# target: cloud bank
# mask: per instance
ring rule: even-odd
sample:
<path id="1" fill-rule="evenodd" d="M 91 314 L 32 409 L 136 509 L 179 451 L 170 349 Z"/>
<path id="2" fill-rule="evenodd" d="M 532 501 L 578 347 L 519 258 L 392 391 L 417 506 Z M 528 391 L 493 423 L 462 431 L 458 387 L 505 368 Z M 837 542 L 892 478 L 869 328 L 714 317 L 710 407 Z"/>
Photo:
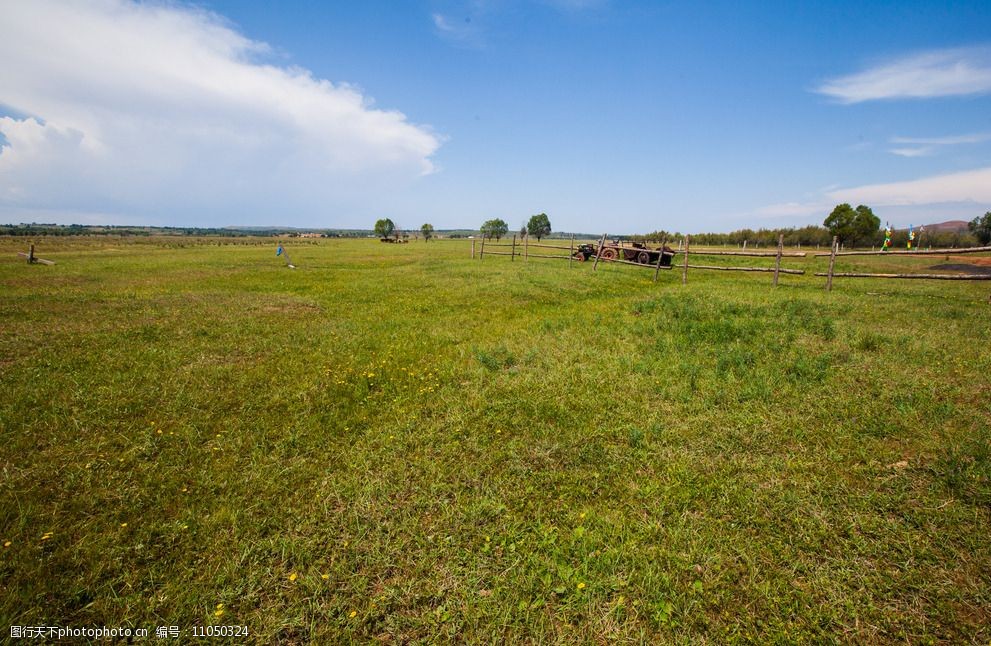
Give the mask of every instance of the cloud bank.
<path id="1" fill-rule="evenodd" d="M 936 50 L 902 58 L 856 73 L 827 81 L 816 88 L 816 92 L 829 96 L 843 104 L 851 104 L 874 100 L 922 98 L 969 95 L 991 93 L 991 47 L 975 47 Z"/>
<path id="2" fill-rule="evenodd" d="M 838 203 L 863 204 L 870 205 L 881 218 L 903 226 L 913 223 L 931 223 L 952 219 L 970 220 L 991 209 L 991 166 L 966 171 L 936 175 L 898 182 L 872 184 L 847 188 L 830 187 L 823 190 L 819 197 L 807 202 L 789 202 L 764 206 L 753 210 L 752 215 L 765 220 L 776 220 L 775 226 L 799 226 L 810 223 L 819 224 Z"/>
<path id="3" fill-rule="evenodd" d="M 930 155 L 945 147 L 961 145 L 982 143 L 991 140 L 991 133 L 975 133 L 963 135 L 938 137 L 892 137 L 890 143 L 902 146 L 888 150 L 893 154 L 906 157 L 920 157 Z"/>
<path id="4" fill-rule="evenodd" d="M 964 202 L 979 204 L 991 204 L 991 166 L 968 171 L 946 174 L 899 182 L 867 185 L 859 187 L 837 190 L 826 194 L 836 202 L 846 202 L 859 204 L 901 206 Z"/>
<path id="5" fill-rule="evenodd" d="M 173 4 L 134 3 L 127 0 L 0 2 L 5 24 L 0 51 L 0 115 L 0 163 L 0 206 L 8 211 L 29 209 L 138 214 L 188 223 L 210 215 L 232 224 L 278 223 L 280 213 L 333 227 L 332 211 L 350 207 L 435 170 L 431 158 L 441 141 L 429 128 L 411 124 L 402 112 L 378 109 L 355 87 L 316 78 L 307 70 L 265 63 L 268 46 L 243 36 L 219 16 L 194 8 Z"/>

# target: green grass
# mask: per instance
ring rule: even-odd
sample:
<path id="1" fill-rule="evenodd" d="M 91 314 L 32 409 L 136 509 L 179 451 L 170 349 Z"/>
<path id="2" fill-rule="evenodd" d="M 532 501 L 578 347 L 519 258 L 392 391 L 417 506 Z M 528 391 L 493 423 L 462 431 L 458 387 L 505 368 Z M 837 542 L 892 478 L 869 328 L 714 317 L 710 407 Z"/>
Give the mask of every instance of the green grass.
<path id="1" fill-rule="evenodd" d="M 287 270 L 269 242 L 226 245 L 187 239 L 39 240 L 38 255 L 59 261 L 55 267 L 28 266 L 12 255 L 24 242 L 0 239 L 0 469 L 0 560 L 0 624 L 94 626 L 246 624 L 258 643 L 583 641 L 986 642 L 991 638 L 991 369 L 989 284 L 838 279 L 828 294 L 821 278 L 784 276 L 774 290 L 769 276 L 693 271 L 684 287 L 678 271 L 662 273 L 658 284 L 642 269 L 492 258 L 470 261 L 467 241 L 384 245 L 372 240 L 288 244 L 297 271 Z M 919 270 L 930 258 L 838 259 L 837 270 Z M 787 260 L 785 266 L 823 269 L 826 260 Z"/>

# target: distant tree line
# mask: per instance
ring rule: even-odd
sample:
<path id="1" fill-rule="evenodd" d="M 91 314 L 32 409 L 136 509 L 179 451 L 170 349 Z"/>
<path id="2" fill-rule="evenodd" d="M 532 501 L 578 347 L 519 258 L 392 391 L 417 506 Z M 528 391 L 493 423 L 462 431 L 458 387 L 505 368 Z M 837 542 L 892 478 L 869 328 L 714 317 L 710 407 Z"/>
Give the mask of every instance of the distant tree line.
<path id="1" fill-rule="evenodd" d="M 834 234 L 847 246 L 874 247 L 880 248 L 886 235 L 879 225 L 880 221 L 867 206 L 861 205 L 854 209 L 848 203 L 837 206 L 824 222 L 824 226 L 810 225 L 804 227 L 743 229 L 727 233 L 710 233 L 692 234 L 691 239 L 694 244 L 710 246 L 740 246 L 746 241 L 748 246 L 767 247 L 776 246 L 779 234 L 783 236 L 785 246 L 816 246 L 829 248 Z M 915 229 L 914 247 L 948 248 L 971 247 L 991 243 L 991 211 L 969 222 L 968 230 L 947 230 Z M 630 236 L 630 240 L 656 243 L 677 241 L 684 237 L 682 233 L 659 230 L 647 234 Z M 892 231 L 892 249 L 905 249 L 908 239 L 908 229 Z"/>
<path id="2" fill-rule="evenodd" d="M 0 235 L 13 236 L 146 236 L 247 237 L 270 237 L 274 235 L 285 235 L 295 237 L 309 231 L 319 232 L 330 237 L 366 237 L 369 232 L 364 230 L 288 230 L 281 228 L 228 228 L 128 226 L 102 225 L 84 225 L 76 224 L 64 225 L 43 223 L 0 224 Z"/>

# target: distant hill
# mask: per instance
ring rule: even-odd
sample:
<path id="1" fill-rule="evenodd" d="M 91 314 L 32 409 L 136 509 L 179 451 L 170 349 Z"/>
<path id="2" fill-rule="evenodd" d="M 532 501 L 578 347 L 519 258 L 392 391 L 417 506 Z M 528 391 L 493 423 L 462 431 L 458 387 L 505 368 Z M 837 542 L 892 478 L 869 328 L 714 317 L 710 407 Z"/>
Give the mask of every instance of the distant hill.
<path id="1" fill-rule="evenodd" d="M 952 220 L 934 224 L 928 224 L 924 225 L 924 228 L 929 231 L 963 232 L 968 231 L 968 222 L 960 220 Z"/>

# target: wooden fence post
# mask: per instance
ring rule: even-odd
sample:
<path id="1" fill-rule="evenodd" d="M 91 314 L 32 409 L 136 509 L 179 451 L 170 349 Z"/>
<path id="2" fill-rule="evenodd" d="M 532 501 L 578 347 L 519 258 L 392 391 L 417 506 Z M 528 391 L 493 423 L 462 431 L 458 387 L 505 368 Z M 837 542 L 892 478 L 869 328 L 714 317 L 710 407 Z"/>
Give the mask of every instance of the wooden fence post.
<path id="1" fill-rule="evenodd" d="M 527 263 L 528 261 L 528 246 L 529 234 L 527 231 L 527 233 L 524 237 L 524 259 Z"/>
<path id="2" fill-rule="evenodd" d="M 597 266 L 602 249 L 604 245 L 604 241 L 607 233 L 604 233 L 601 238 L 597 249 L 595 261 L 593 265 L 593 271 L 597 270 Z"/>
<path id="3" fill-rule="evenodd" d="M 513 236 L 512 248 L 511 257 L 511 261 L 514 261 L 515 259 L 516 236 L 515 232 Z"/>
<path id="4" fill-rule="evenodd" d="M 832 243 L 832 248 L 828 270 L 826 289 L 827 291 L 831 291 L 835 259 L 838 246 L 838 237 L 834 235 Z"/>
<path id="5" fill-rule="evenodd" d="M 472 238 L 471 257 L 473 260 L 475 257 L 475 240 L 476 239 Z"/>
<path id="6" fill-rule="evenodd" d="M 664 249 L 665 245 L 662 242 L 661 249 L 659 255 L 657 264 L 655 270 L 654 278 L 654 282 L 657 282 L 658 277 L 661 266 L 662 261 L 664 257 Z"/>
<path id="7" fill-rule="evenodd" d="M 570 245 L 569 268 L 573 267 L 574 255 L 574 234 L 572 234 L 571 237 Z"/>
<path id="8" fill-rule="evenodd" d="M 33 242 L 32 244 L 30 244 L 29 252 L 27 262 L 30 264 L 35 262 L 35 256 L 34 258 L 35 250 L 35 246 Z"/>
<path id="9" fill-rule="evenodd" d="M 780 268 L 783 249 L 783 234 L 779 234 L 778 246 L 777 251 L 774 275 L 773 280 L 773 285 L 776 286 L 778 285 L 778 281 Z"/>
<path id="10" fill-rule="evenodd" d="M 481 260 L 483 258 L 484 254 L 484 249 L 486 237 L 483 233 L 482 240 L 480 247 L 479 259 Z"/>
<path id="11" fill-rule="evenodd" d="M 684 241 L 684 256 L 683 271 L 683 275 L 682 279 L 683 285 L 687 284 L 688 267 L 689 259 L 689 253 L 690 237 L 686 235 Z"/>

